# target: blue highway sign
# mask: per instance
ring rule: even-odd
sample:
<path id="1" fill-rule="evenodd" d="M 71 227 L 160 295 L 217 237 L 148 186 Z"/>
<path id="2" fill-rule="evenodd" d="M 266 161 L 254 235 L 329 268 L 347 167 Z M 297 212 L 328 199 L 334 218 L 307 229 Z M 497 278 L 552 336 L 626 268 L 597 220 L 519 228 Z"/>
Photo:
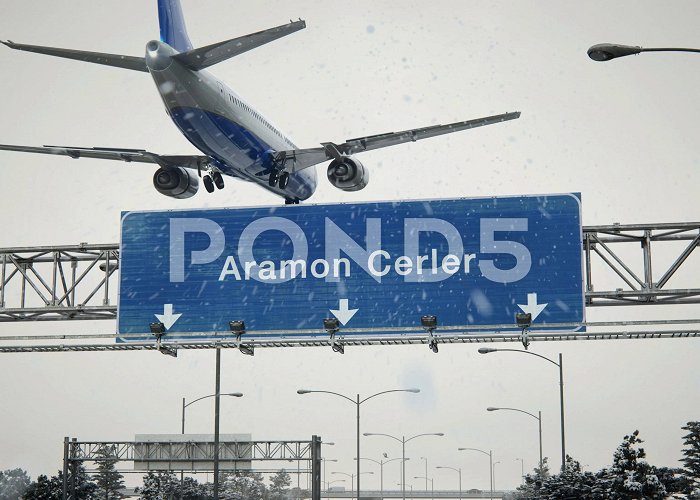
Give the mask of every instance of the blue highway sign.
<path id="1" fill-rule="evenodd" d="M 578 194 L 342 204 L 122 213 L 118 334 L 148 333 L 150 323 L 162 322 L 170 339 L 203 332 L 227 332 L 231 320 L 244 320 L 249 337 L 256 338 L 256 331 L 282 330 L 287 338 L 300 330 L 316 329 L 323 335 L 323 318 L 338 317 L 342 328 L 366 329 L 385 334 L 382 328 L 420 326 L 421 315 L 436 315 L 440 326 L 514 325 L 516 312 L 531 312 L 534 330 L 558 323 L 581 323 L 584 319 L 581 206 Z"/>

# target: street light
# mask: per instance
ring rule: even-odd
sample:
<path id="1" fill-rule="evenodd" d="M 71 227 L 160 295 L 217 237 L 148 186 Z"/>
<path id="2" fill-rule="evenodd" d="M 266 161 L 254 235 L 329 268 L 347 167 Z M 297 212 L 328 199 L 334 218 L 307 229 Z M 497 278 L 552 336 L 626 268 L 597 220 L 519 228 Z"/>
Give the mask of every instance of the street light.
<path id="1" fill-rule="evenodd" d="M 380 490 L 381 492 L 380 497 L 384 497 L 383 490 L 383 468 L 384 464 L 386 464 L 390 462 L 398 460 L 402 460 L 402 458 L 395 458 L 384 461 L 380 460 L 379 461 L 369 458 L 365 458 L 363 457 L 359 459 L 362 460 L 367 460 L 376 463 L 380 465 Z M 355 460 L 357 460 L 356 457 Z"/>
<path id="2" fill-rule="evenodd" d="M 493 492 L 494 488 L 493 483 L 493 457 L 491 449 L 487 452 L 483 450 L 474 448 L 459 447 L 457 451 L 476 451 L 484 454 L 488 456 L 489 458 L 490 483 L 490 499 L 493 500 Z"/>
<path id="3" fill-rule="evenodd" d="M 189 406 L 203 399 L 213 397 L 218 397 L 216 393 L 198 398 L 186 404 L 186 400 L 183 396 L 182 403 L 182 417 L 181 434 L 185 434 L 185 409 Z M 216 467 L 218 470 L 218 446 L 219 422 L 218 399 L 217 398 L 215 412 L 215 437 L 217 442 L 215 444 L 215 456 L 214 458 Z M 220 396 L 243 397 L 243 394 L 239 392 L 231 392 L 233 393 L 217 394 Z M 181 471 L 181 488 L 183 487 L 184 481 L 184 471 Z M 215 476 L 215 484 L 219 484 L 217 479 Z M 218 388 L 218 383 L 219 379 L 217 376 L 217 390 Z M 216 357 L 218 361 L 220 358 Z"/>
<path id="4" fill-rule="evenodd" d="M 358 490 L 358 500 L 360 496 L 359 491 L 360 478 L 354 474 L 350 474 L 341 472 L 331 472 L 331 474 L 339 474 L 347 476 L 351 478 L 351 497 L 352 497 L 354 490 L 354 478 L 357 477 Z M 372 474 L 374 473 L 370 471 L 368 472 L 363 472 L 359 474 Z"/>
<path id="5" fill-rule="evenodd" d="M 539 458 L 540 470 L 543 464 L 542 447 L 542 434 L 541 415 L 541 411 L 538 412 L 538 416 L 528 412 L 520 409 L 512 408 L 488 407 L 487 411 L 491 412 L 492 411 L 504 410 L 515 411 L 523 413 L 528 415 L 538 420 L 539 428 Z"/>
<path id="6" fill-rule="evenodd" d="M 449 469 L 458 472 L 459 478 L 459 499 L 461 500 L 462 496 L 462 491 L 461 472 L 461 468 L 456 468 L 445 466 L 436 466 L 436 469 Z"/>
<path id="7" fill-rule="evenodd" d="M 501 463 L 500 461 L 496 461 L 495 463 L 494 461 L 492 468 L 493 466 L 493 478 L 494 490 L 495 488 L 495 466 L 500 463 Z"/>
<path id="8" fill-rule="evenodd" d="M 426 476 L 414 476 L 414 479 L 425 479 L 427 484 L 428 479 L 431 483 L 431 500 L 434 500 L 434 479 L 430 478 Z M 426 488 L 426 494 L 427 492 L 427 486 Z"/>
<path id="9" fill-rule="evenodd" d="M 524 460 L 521 458 L 517 458 L 514 460 L 522 462 L 521 463 L 521 484 L 525 483 L 524 482 Z"/>
<path id="10" fill-rule="evenodd" d="M 405 464 L 406 460 L 405 453 L 405 444 L 410 441 L 418 437 L 425 436 L 444 436 L 444 433 L 424 433 L 413 436 L 407 439 L 403 435 L 401 439 L 397 437 L 391 435 L 380 433 L 364 433 L 363 436 L 381 436 L 388 437 L 402 443 L 402 496 L 403 500 L 405 500 L 406 496 L 405 485 Z"/>
<path id="11" fill-rule="evenodd" d="M 644 48 L 640 46 L 631 46 L 606 43 L 592 45 L 587 52 L 589 57 L 595 61 L 602 62 L 621 57 L 638 54 L 642 52 L 700 52 L 700 49 L 684 48 Z"/>
<path id="12" fill-rule="evenodd" d="M 211 394 L 209 395 L 200 397 L 186 404 L 186 400 L 184 396 L 182 399 L 182 416 L 181 423 L 182 421 L 181 430 L 181 434 L 185 434 L 185 409 L 189 406 L 203 399 L 217 396 L 215 394 Z M 220 396 L 242 397 L 244 395 L 239 392 L 234 392 L 232 393 L 228 393 L 220 394 Z"/>
<path id="13" fill-rule="evenodd" d="M 332 391 L 318 390 L 300 389 L 296 392 L 301 395 L 313 393 L 319 393 L 335 395 L 345 399 L 356 405 L 357 411 L 357 458 L 359 459 L 360 455 L 360 405 L 370 399 L 383 394 L 398 392 L 420 393 L 420 389 L 414 388 L 402 389 L 390 390 L 379 392 L 360 400 L 360 396 L 358 393 L 355 400 L 350 397 Z M 357 468 L 358 500 L 359 500 L 360 484 L 360 460 L 357 461 Z"/>
<path id="14" fill-rule="evenodd" d="M 422 477 L 425 479 L 425 490 L 427 494 L 427 487 L 428 479 L 427 475 L 428 469 L 428 463 L 427 465 L 428 460 L 427 457 L 420 457 L 420 459 L 424 460 L 425 466 L 425 476 Z"/>
<path id="15" fill-rule="evenodd" d="M 566 462 L 565 439 L 565 420 L 564 413 L 563 364 L 562 353 L 558 354 L 559 363 L 549 358 L 530 351 L 526 351 L 515 349 L 505 349 L 481 348 L 477 351 L 482 354 L 486 354 L 494 352 L 514 352 L 527 354 L 536 356 L 549 362 L 558 367 L 559 371 L 560 413 L 561 441 L 561 462 L 562 460 L 561 470 L 564 470 Z"/>
<path id="16" fill-rule="evenodd" d="M 323 463 L 323 482 L 326 482 L 326 462 L 330 461 L 333 462 L 338 462 L 338 460 L 336 459 L 331 459 L 321 458 L 321 459 Z M 335 443 L 323 443 L 327 445 L 333 444 Z"/>

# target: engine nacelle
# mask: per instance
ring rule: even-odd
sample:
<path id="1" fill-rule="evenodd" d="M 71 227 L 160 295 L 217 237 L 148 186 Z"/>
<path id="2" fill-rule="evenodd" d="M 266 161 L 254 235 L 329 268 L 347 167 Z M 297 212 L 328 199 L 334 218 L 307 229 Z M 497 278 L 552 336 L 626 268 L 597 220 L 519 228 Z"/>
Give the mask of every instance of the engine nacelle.
<path id="1" fill-rule="evenodd" d="M 182 167 L 175 167 L 165 168 L 161 167 L 155 173 L 153 177 L 153 185 L 158 192 L 166 196 L 180 199 L 184 199 L 192 197 L 197 193 L 199 186 L 199 179 L 195 173 Z"/>
<path id="2" fill-rule="evenodd" d="M 369 178 L 369 172 L 357 159 L 350 157 L 345 157 L 341 160 L 333 160 L 329 165 L 327 171 L 328 180 L 337 188 L 346 191 L 357 191 L 362 189 L 368 184 Z"/>

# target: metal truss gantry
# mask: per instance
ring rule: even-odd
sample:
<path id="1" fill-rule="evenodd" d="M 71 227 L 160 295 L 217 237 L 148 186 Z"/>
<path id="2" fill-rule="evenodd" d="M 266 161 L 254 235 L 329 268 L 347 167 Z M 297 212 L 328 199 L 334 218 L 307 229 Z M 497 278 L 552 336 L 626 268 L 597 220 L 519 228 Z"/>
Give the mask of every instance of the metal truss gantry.
<path id="1" fill-rule="evenodd" d="M 622 305 L 700 303 L 700 282 L 696 286 L 697 274 L 692 273 L 682 276 L 693 283 L 693 287 L 672 287 L 673 278 L 681 275 L 685 264 L 700 244 L 700 222 L 679 223 L 589 226 L 583 228 L 583 249 L 585 273 L 585 300 L 588 307 Z M 72 246 L 0 248 L 0 322 L 56 320 L 116 319 L 117 303 L 119 252 L 117 244 L 81 244 Z M 653 258 L 661 254 L 671 264 L 662 265 Z"/>

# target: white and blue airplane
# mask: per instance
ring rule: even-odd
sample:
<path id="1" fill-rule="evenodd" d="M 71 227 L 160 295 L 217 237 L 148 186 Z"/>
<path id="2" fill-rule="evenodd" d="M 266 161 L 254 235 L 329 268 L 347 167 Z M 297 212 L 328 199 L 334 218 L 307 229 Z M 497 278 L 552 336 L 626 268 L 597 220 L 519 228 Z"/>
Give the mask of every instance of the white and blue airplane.
<path id="1" fill-rule="evenodd" d="M 161 40 L 148 41 L 144 57 L 139 57 L 21 44 L 10 41 L 0 41 L 9 48 L 150 73 L 171 119 L 183 134 L 202 154 L 198 155 L 162 155 L 139 149 L 0 145 L 1 150 L 63 155 L 75 158 L 95 158 L 156 164 L 157 168 L 153 178 L 154 188 L 162 194 L 174 198 L 189 198 L 198 191 L 200 177 L 208 193 L 224 187 L 224 175 L 256 183 L 284 198 L 288 205 L 310 198 L 317 186 L 316 170 L 310 167 L 328 161 L 327 177 L 333 186 L 345 191 L 357 191 L 368 184 L 369 170 L 353 156 L 358 153 L 519 118 L 520 112 L 514 112 L 454 123 L 368 136 L 349 140 L 343 143 L 323 142 L 320 147 L 300 149 L 282 132 L 233 90 L 204 69 L 304 28 L 306 23 L 301 20 L 237 38 L 194 49 L 188 37 L 179 0 L 157 0 Z"/>

